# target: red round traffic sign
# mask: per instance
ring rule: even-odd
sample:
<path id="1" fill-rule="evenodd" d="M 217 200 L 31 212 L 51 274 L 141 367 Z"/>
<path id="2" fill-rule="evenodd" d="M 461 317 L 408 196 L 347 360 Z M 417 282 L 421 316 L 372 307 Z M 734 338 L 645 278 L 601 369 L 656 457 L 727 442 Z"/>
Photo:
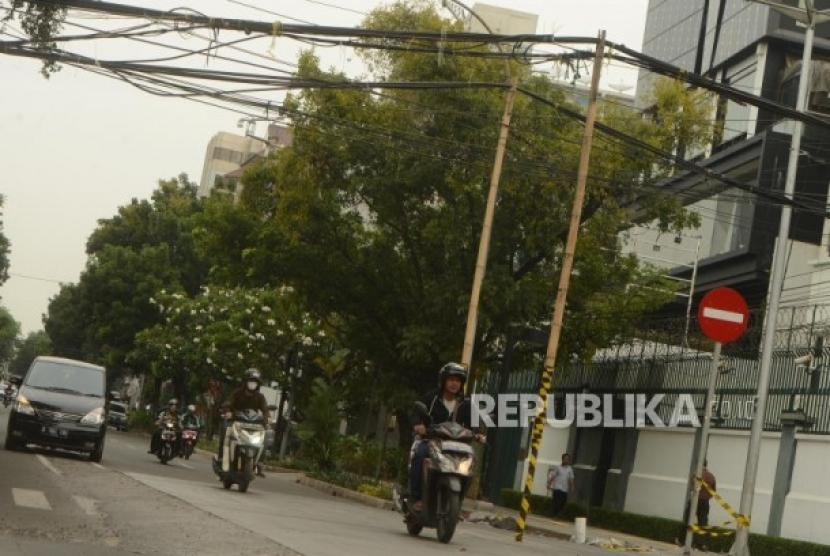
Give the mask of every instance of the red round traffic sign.
<path id="1" fill-rule="evenodd" d="M 704 296 L 700 303 L 698 313 L 698 320 L 703 333 L 709 338 L 717 342 L 724 343 L 730 342 L 740 337 L 747 327 L 749 312 L 747 304 L 741 294 L 731 288 L 721 287 L 711 291 Z"/>

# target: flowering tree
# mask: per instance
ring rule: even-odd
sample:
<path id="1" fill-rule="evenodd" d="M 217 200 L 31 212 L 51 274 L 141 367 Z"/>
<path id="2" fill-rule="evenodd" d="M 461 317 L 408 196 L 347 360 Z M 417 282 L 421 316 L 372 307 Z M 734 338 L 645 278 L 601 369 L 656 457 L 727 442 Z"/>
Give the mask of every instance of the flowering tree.
<path id="1" fill-rule="evenodd" d="M 320 353 L 327 338 L 323 322 L 304 311 L 300 302 L 291 287 L 242 289 L 212 288 L 205 287 L 199 295 L 193 297 L 163 290 L 150 300 L 162 316 L 162 323 L 138 334 L 134 358 L 148 361 L 158 378 L 174 380 L 177 392 L 183 392 L 187 383 L 197 388 L 205 388 L 210 377 L 240 378 L 246 368 L 257 367 L 266 381 L 274 380 L 283 384 L 286 378 L 284 366 L 280 362 L 280 357 L 299 341 L 306 353 Z"/>

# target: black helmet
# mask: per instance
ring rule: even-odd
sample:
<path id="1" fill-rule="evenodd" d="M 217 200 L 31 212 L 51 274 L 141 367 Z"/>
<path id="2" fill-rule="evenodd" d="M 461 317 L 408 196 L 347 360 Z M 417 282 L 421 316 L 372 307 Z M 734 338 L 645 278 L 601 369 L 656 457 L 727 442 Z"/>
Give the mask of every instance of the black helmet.
<path id="1" fill-rule="evenodd" d="M 467 370 L 463 365 L 451 362 L 444 365 L 439 372 L 439 384 L 442 388 L 447 377 L 454 376 L 460 378 L 463 386 L 466 382 L 467 378 Z"/>

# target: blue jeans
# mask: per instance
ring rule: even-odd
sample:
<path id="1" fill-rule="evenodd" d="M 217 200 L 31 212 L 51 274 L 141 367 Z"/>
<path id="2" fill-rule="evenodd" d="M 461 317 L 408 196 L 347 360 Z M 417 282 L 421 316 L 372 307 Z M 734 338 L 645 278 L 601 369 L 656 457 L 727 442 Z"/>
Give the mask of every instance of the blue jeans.
<path id="1" fill-rule="evenodd" d="M 424 440 L 419 443 L 411 460 L 411 465 L 409 474 L 410 492 L 410 499 L 414 501 L 422 500 L 423 472 L 423 463 L 429 454 L 429 442 Z"/>

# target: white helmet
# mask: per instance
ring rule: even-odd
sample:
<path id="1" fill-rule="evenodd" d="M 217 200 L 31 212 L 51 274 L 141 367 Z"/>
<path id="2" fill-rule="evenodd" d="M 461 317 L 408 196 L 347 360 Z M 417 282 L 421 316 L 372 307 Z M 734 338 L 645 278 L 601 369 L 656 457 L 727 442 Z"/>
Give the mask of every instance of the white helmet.
<path id="1" fill-rule="evenodd" d="M 190 404 L 192 405 L 188 405 L 187 410 L 190 412 L 195 412 L 196 409 L 194 405 Z"/>

